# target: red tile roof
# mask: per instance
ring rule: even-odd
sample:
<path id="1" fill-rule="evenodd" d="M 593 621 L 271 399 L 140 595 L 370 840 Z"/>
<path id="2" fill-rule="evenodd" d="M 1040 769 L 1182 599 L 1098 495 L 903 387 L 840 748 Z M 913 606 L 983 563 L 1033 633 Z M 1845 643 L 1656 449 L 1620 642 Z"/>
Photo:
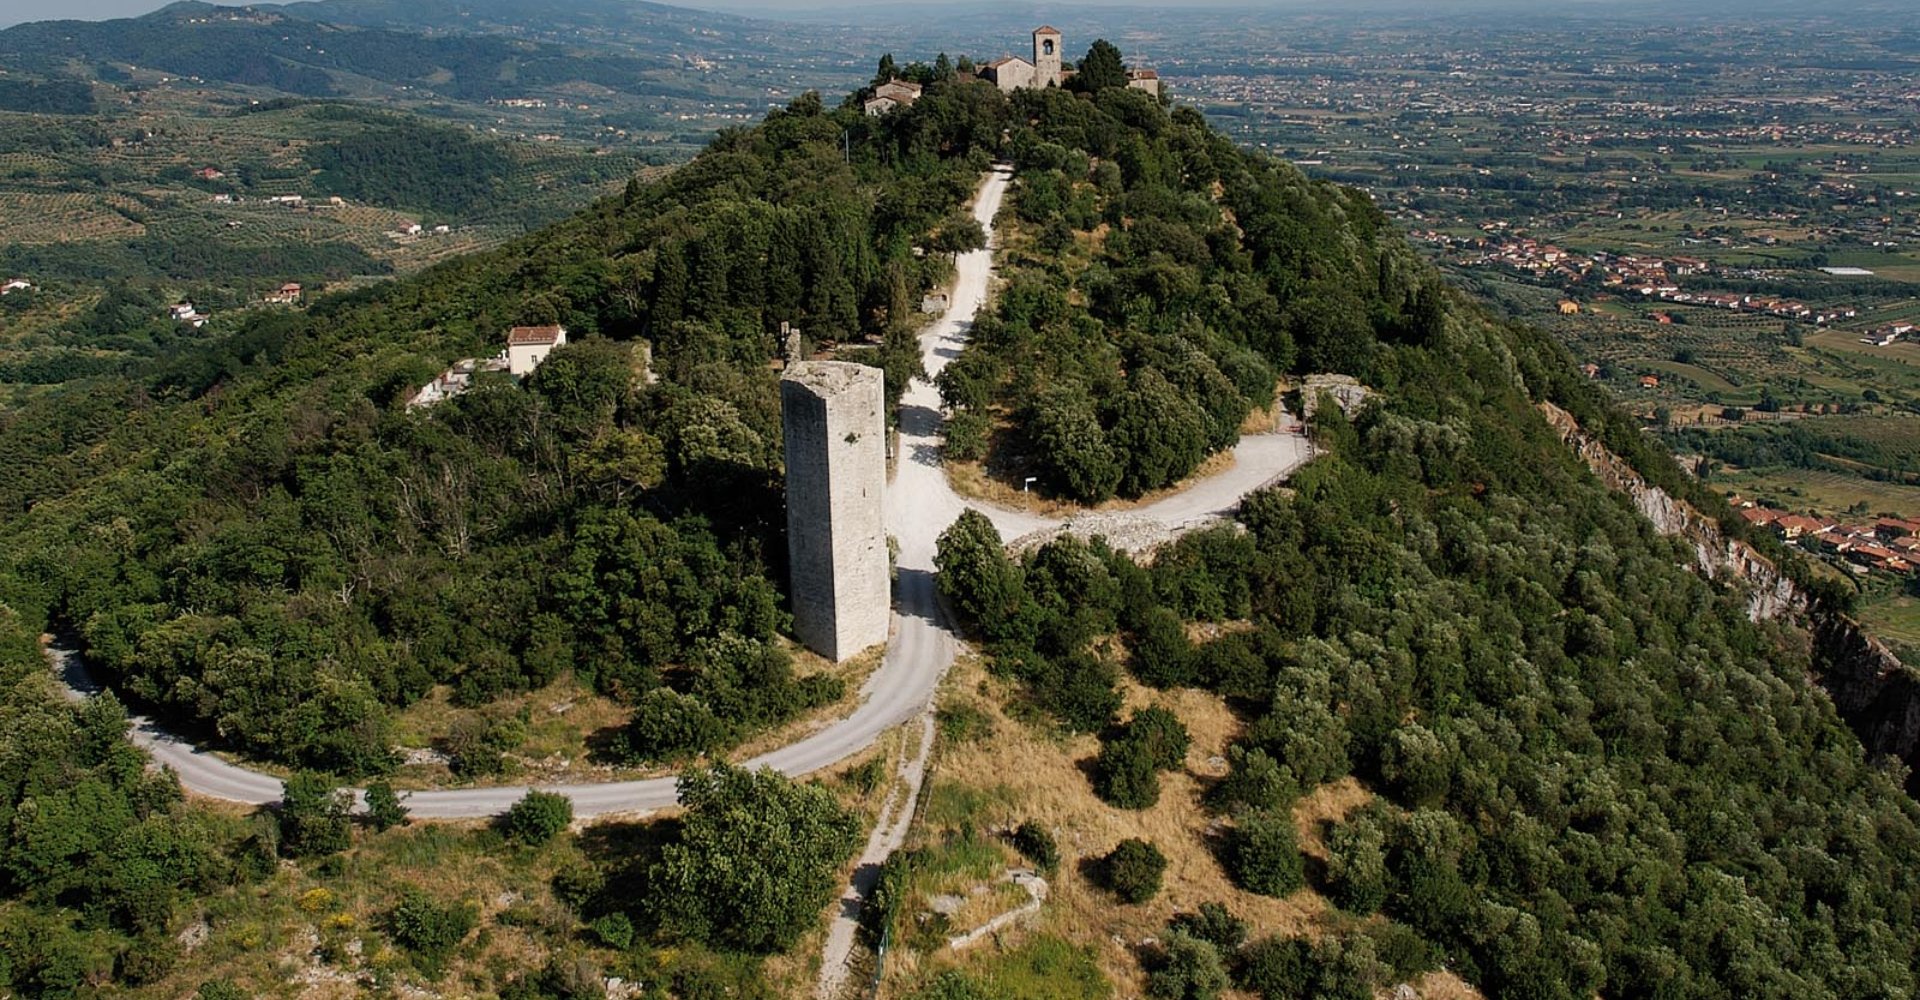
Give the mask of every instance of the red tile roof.
<path id="1" fill-rule="evenodd" d="M 508 346 L 549 345 L 556 344 L 564 331 L 559 325 L 550 326 L 518 326 L 510 329 L 507 339 Z"/>

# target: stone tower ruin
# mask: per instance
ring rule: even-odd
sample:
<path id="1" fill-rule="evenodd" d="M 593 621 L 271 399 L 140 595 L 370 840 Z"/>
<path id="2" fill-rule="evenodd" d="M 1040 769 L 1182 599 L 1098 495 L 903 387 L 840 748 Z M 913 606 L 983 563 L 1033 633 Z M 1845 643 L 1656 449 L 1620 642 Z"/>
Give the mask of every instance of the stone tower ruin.
<path id="1" fill-rule="evenodd" d="M 890 621 L 890 570 L 881 503 L 886 475 L 883 375 L 880 369 L 848 362 L 802 362 L 789 365 L 781 382 L 792 603 L 796 634 L 805 645 L 832 661 L 843 661 L 887 639 Z"/>
<path id="2" fill-rule="evenodd" d="M 1062 33 L 1050 26 L 1043 26 L 1033 31 L 1033 64 L 1036 71 L 1033 85 L 1037 87 L 1060 86 L 1062 82 Z"/>

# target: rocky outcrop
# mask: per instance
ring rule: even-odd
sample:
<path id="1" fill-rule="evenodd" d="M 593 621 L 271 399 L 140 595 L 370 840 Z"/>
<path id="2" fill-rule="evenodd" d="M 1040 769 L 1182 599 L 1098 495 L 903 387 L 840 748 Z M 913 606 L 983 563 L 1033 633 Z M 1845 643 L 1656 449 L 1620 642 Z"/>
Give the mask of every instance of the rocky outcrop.
<path id="1" fill-rule="evenodd" d="M 1697 570 L 1711 578 L 1743 581 L 1749 587 L 1749 617 L 1756 621 L 1807 612 L 1812 602 L 1773 561 L 1742 541 L 1726 537 L 1716 520 L 1645 480 L 1632 467 L 1583 430 L 1572 415 L 1551 403 L 1541 403 L 1539 408 L 1564 441 L 1608 487 L 1628 496 L 1637 508 L 1661 533 L 1683 539 L 1692 545 Z"/>
<path id="2" fill-rule="evenodd" d="M 1920 770 L 1920 672 L 1906 665 L 1882 643 L 1866 634 L 1857 622 L 1840 615 L 1816 616 L 1812 624 L 1815 664 L 1821 686 L 1827 691 L 1838 711 L 1870 751 L 1891 755 L 1904 762 L 1912 773 Z M 1920 783 L 1911 772 L 1907 783 L 1909 792 L 1920 796 Z"/>
<path id="3" fill-rule="evenodd" d="M 1815 679 L 1829 695 L 1840 714 L 1871 753 L 1894 756 L 1915 773 L 1920 766 L 1920 672 L 1906 665 L 1885 645 L 1867 634 L 1857 620 L 1821 608 L 1773 561 L 1744 542 L 1726 537 L 1717 521 L 1649 482 L 1582 429 L 1570 413 L 1550 403 L 1541 403 L 1540 409 L 1562 438 L 1606 485 L 1628 496 L 1640 512 L 1664 534 L 1684 539 L 1693 549 L 1697 569 L 1708 577 L 1743 584 L 1748 592 L 1748 615 L 1756 621 L 1788 617 L 1805 623 L 1811 634 Z M 1920 795 L 1920 783 L 1910 776 L 1908 791 Z"/>

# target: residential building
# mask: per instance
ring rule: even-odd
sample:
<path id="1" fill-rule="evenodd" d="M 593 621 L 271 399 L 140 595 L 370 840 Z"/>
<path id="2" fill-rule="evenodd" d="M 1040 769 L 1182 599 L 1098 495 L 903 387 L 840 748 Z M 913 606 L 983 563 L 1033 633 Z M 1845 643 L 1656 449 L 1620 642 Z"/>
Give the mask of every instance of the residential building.
<path id="1" fill-rule="evenodd" d="M 517 326 L 508 331 L 506 350 L 507 369 L 513 376 L 520 377 L 529 374 L 537 368 L 555 348 L 567 342 L 565 328 L 558 325 L 545 326 Z"/>

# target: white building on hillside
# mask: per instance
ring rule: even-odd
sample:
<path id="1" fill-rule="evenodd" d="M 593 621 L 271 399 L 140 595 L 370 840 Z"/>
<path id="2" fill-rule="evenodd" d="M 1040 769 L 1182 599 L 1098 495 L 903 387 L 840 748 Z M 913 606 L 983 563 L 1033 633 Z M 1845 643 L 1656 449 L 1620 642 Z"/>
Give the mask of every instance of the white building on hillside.
<path id="1" fill-rule="evenodd" d="M 561 325 L 545 326 L 527 326 L 513 327 L 508 333 L 506 350 L 508 370 L 513 376 L 519 377 L 527 375 L 536 369 L 556 347 L 567 344 L 566 330 Z"/>

